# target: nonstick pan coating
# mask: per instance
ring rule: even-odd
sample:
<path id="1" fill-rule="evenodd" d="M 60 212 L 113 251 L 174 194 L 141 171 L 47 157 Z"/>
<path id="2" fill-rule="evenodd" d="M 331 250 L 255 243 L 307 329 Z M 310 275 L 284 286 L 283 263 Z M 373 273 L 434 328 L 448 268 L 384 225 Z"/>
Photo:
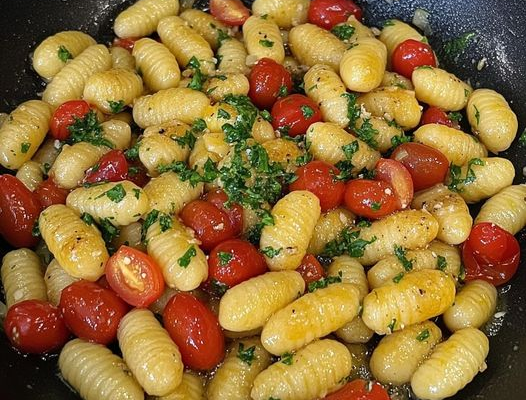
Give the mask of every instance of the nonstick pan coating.
<path id="1" fill-rule="evenodd" d="M 444 42 L 469 32 L 476 32 L 477 36 L 455 62 L 445 60 L 442 66 L 464 79 L 470 78 L 471 85 L 496 89 L 509 100 L 520 121 L 520 133 L 524 128 L 526 117 L 526 25 L 523 20 L 526 15 L 526 0 L 369 0 L 361 2 L 365 10 L 365 19 L 368 24 L 378 26 L 385 19 L 398 17 L 409 22 L 416 8 L 423 8 L 430 12 L 429 19 L 433 33 L 429 37 L 435 50 L 440 50 Z M 89 33 L 100 42 L 109 42 L 112 38 L 112 20 L 129 2 L 122 0 L 1 0 L 0 5 L 0 112 L 9 112 L 22 101 L 34 98 L 44 89 L 41 81 L 31 69 L 29 54 L 42 39 L 61 30 L 78 29 Z M 516 276 L 507 287 L 500 289 L 507 313 L 499 333 L 490 338 L 490 352 L 487 362 L 489 367 L 453 399 L 492 400 L 496 399 L 521 400 L 526 399 L 526 300 L 524 294 L 526 290 L 526 256 Z M 79 399 L 59 378 L 55 357 L 47 360 L 34 356 L 21 356 L 10 347 L 4 335 L 0 334 L 0 400 Z M 510 150 L 502 154 L 514 162 L 517 172 L 516 183 L 526 182 L 522 171 L 526 161 L 523 148 L 519 147 L 516 141 Z M 518 235 L 523 253 L 526 254 L 526 231 Z M 481 71 L 477 71 L 475 64 L 485 56 L 488 65 Z M 195 5 L 205 7 L 207 1 L 198 0 Z M 7 245 L 0 243 L 1 255 L 7 250 Z"/>

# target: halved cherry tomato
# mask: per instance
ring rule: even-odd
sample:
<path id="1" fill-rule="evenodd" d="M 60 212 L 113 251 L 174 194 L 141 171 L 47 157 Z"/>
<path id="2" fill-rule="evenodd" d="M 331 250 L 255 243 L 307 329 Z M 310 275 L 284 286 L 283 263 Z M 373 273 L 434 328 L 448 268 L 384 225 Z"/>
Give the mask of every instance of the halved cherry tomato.
<path id="1" fill-rule="evenodd" d="M 397 199 L 397 205 L 399 209 L 405 209 L 410 205 L 414 195 L 413 183 L 411 175 L 405 166 L 395 160 L 382 158 L 378 162 L 375 168 L 376 172 L 375 179 L 389 183 L 393 189 Z"/>
<path id="2" fill-rule="evenodd" d="M 449 163 L 446 157 L 438 150 L 426 145 L 418 143 L 404 143 L 397 147 L 393 152 L 390 158 L 399 162 L 408 170 L 411 175 L 415 191 L 426 189 L 444 181 L 448 171 Z"/>
<path id="3" fill-rule="evenodd" d="M 147 174 L 147 172 L 143 164 L 139 161 L 128 161 L 128 173 L 126 179 L 134 183 L 138 186 L 143 187 L 150 181 L 150 179 Z"/>
<path id="4" fill-rule="evenodd" d="M 308 21 L 325 29 L 330 30 L 337 24 L 346 21 L 350 15 L 354 15 L 360 22 L 362 18 L 362 9 L 350 0 L 313 0 L 310 5 L 308 15 Z"/>
<path id="5" fill-rule="evenodd" d="M 345 190 L 345 183 L 334 178 L 341 172 L 335 166 L 320 160 L 314 160 L 299 168 L 295 173 L 299 178 L 288 186 L 291 191 L 298 190 L 307 190 L 313 193 L 319 198 L 322 211 L 327 211 L 340 205 L 343 201 Z"/>
<path id="6" fill-rule="evenodd" d="M 70 134 L 68 127 L 75 122 L 75 118 L 82 118 L 91 110 L 91 106 L 85 100 L 70 100 L 59 106 L 54 112 L 51 120 L 50 129 L 51 136 L 59 140 L 65 140 L 69 138 Z"/>
<path id="7" fill-rule="evenodd" d="M 86 171 L 84 182 L 88 183 L 105 182 L 118 182 L 126 179 L 128 175 L 128 163 L 122 150 L 112 150 L 111 151 L 102 156 L 97 163 Z"/>
<path id="8" fill-rule="evenodd" d="M 296 270 L 302 277 L 305 282 L 306 289 L 310 283 L 317 281 L 325 277 L 325 271 L 315 256 L 311 254 L 304 255 L 304 257 L 300 265 Z"/>
<path id="9" fill-rule="evenodd" d="M 38 187 L 35 189 L 34 193 L 37 197 L 43 209 L 44 209 L 54 204 L 65 204 L 67 196 L 69 194 L 69 190 L 58 187 L 56 183 L 50 178 L 40 183 Z"/>
<path id="10" fill-rule="evenodd" d="M 272 119 L 272 124 L 275 130 L 279 130 L 287 134 L 292 137 L 305 134 L 309 126 L 314 123 L 321 121 L 322 118 L 320 110 L 315 102 L 306 96 L 299 94 L 293 94 L 280 99 L 274 103 L 271 111 Z"/>
<path id="11" fill-rule="evenodd" d="M 181 212 L 180 216 L 184 224 L 194 230 L 196 237 L 202 243 L 201 247 L 208 251 L 212 250 L 215 246 L 222 242 L 235 236 L 235 231 L 228 214 L 218 208 L 213 204 L 209 202 L 201 200 L 195 200 L 185 206 Z"/>
<path id="12" fill-rule="evenodd" d="M 393 212 L 397 209 L 397 199 L 394 190 L 391 185 L 383 181 L 379 181 L 363 179 L 357 179 L 347 182 L 344 199 L 346 207 L 351 211 L 357 215 L 372 219 L 379 219 Z"/>
<path id="13" fill-rule="evenodd" d="M 238 235 L 242 232 L 243 226 L 243 207 L 236 203 L 232 203 L 229 208 L 225 205 L 228 201 L 228 197 L 224 191 L 220 189 L 208 191 L 204 199 L 209 202 L 213 204 L 218 208 L 228 214 L 233 226 L 234 230 L 234 236 Z"/>
<path id="14" fill-rule="evenodd" d="M 0 233 L 7 241 L 11 245 L 18 248 L 23 247 L 34 247 L 38 242 L 38 238 L 32 235 L 32 230 L 40 214 L 42 207 L 36 195 L 28 189 L 19 179 L 11 175 L 5 174 L 0 176 Z"/>
<path id="15" fill-rule="evenodd" d="M 73 283 L 64 289 L 61 294 L 59 307 L 64 317 L 65 322 L 68 327 L 77 337 L 105 345 L 113 341 L 116 337 L 118 326 L 121 319 L 129 311 L 129 306 L 119 297 L 112 290 L 101 287 L 96 283 L 82 280 Z"/>
<path id="16" fill-rule="evenodd" d="M 446 112 L 440 108 L 435 106 L 431 106 L 426 109 L 422 115 L 420 125 L 433 124 L 440 124 L 457 129 L 459 129 L 459 125 L 456 121 L 452 121 Z"/>
<path id="17" fill-rule="evenodd" d="M 344 385 L 344 387 L 337 391 L 324 397 L 324 400 L 391 400 L 386 390 L 377 382 L 369 382 L 362 379 L 356 379 Z"/>
<path id="18" fill-rule="evenodd" d="M 195 297 L 187 293 L 177 293 L 168 302 L 163 313 L 163 319 L 164 325 L 171 337 L 177 345 L 181 353 L 183 363 L 187 367 L 198 370 L 207 370 L 213 368 L 224 358 L 225 352 L 225 339 L 217 317 L 200 301 Z"/>
<path id="19" fill-rule="evenodd" d="M 117 252 L 110 257 L 105 266 L 105 272 L 106 278 L 111 288 L 125 301 L 129 304 L 136 307 L 147 307 L 161 296 L 164 290 L 164 279 L 161 270 L 153 259 L 146 254 L 136 249 L 124 245 L 119 248 Z"/>
<path id="20" fill-rule="evenodd" d="M 125 49 L 129 51 L 130 52 L 132 52 L 136 41 L 140 39 L 140 38 L 135 37 L 131 37 L 129 38 L 115 38 L 113 42 L 113 46 L 117 46 Z"/>
<path id="21" fill-rule="evenodd" d="M 47 302 L 39 300 L 25 300 L 10 307 L 7 313 L 4 323 L 4 330 L 9 340 L 14 347 L 25 353 L 46 353 L 60 348 L 66 343 L 70 335 L 59 309 Z"/>
<path id="22" fill-rule="evenodd" d="M 249 18 L 250 14 L 250 10 L 246 7 L 244 5 L 241 0 L 210 0 L 210 13 L 217 19 L 227 25 L 234 26 L 239 26 L 243 25 L 245 21 Z"/>
<path id="23" fill-rule="evenodd" d="M 496 286 L 501 285 L 509 281 L 516 273 L 520 259 L 520 246 L 516 238 L 508 232 L 496 225 L 491 223 L 479 223 L 474 226 L 467 241 L 463 244 L 462 251 L 463 260 L 466 274 L 466 280 L 483 279 Z"/>
<path id="24" fill-rule="evenodd" d="M 284 66 L 269 58 L 262 58 L 254 65 L 249 75 L 250 89 L 248 95 L 254 104 L 261 109 L 271 109 L 272 105 L 275 103 L 279 96 L 285 96 L 292 90 L 293 84 L 292 78 L 290 73 Z"/>
<path id="25" fill-rule="evenodd" d="M 209 276 L 208 280 L 211 285 L 218 284 L 222 287 L 230 288 L 253 277 L 263 274 L 268 270 L 264 257 L 252 244 L 244 240 L 238 239 L 231 239 L 218 244 L 210 253 L 208 261 L 209 269 Z"/>
<path id="26" fill-rule="evenodd" d="M 437 67 L 436 58 L 430 45 L 421 41 L 413 39 L 407 39 L 396 47 L 392 55 L 392 65 L 393 71 L 398 73 L 410 79 L 415 68 L 423 66 L 428 66 Z"/>

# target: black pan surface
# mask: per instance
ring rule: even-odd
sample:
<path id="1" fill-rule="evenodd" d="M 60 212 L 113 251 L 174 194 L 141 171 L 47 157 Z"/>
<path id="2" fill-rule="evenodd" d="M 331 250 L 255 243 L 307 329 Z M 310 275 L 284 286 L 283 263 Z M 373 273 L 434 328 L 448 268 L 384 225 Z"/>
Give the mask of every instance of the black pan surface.
<path id="1" fill-rule="evenodd" d="M 520 0 L 363 0 L 367 24 L 379 26 L 382 21 L 389 18 L 400 18 L 409 22 L 416 8 L 422 8 L 430 12 L 429 20 L 432 31 L 430 42 L 439 53 L 445 42 L 468 32 L 475 32 L 477 36 L 456 61 L 441 59 L 443 67 L 464 79 L 470 78 L 471 85 L 492 88 L 502 93 L 510 102 L 520 121 L 520 133 L 525 128 L 526 114 L 526 25 L 523 21 L 526 14 L 526 1 Z M 33 98 L 44 89 L 42 82 L 32 70 L 29 55 L 39 42 L 48 36 L 62 30 L 77 29 L 87 32 L 103 43 L 112 40 L 112 23 L 114 16 L 130 2 L 125 0 L 1 0 L 0 5 L 0 112 L 9 112 L 20 102 Z M 526 299 L 524 295 L 526 288 L 526 258 L 524 258 L 517 275 L 510 284 L 500 289 L 506 314 L 498 334 L 490 337 L 490 353 L 487 361 L 488 369 L 456 396 L 454 400 L 522 400 L 526 398 Z M 21 356 L 10 347 L 4 335 L 0 334 L 0 400 L 79 399 L 59 380 L 55 357 L 45 360 L 35 356 Z M 525 151 L 516 144 L 502 155 L 513 161 L 517 171 L 516 183 L 526 182 L 522 171 L 526 163 Z M 526 231 L 518 234 L 522 250 L 526 255 Z M 476 64 L 485 56 L 488 66 L 477 72 Z M 6 245 L 0 242 L 0 255 L 7 250 Z M 207 0 L 198 0 L 195 5 L 206 6 Z"/>

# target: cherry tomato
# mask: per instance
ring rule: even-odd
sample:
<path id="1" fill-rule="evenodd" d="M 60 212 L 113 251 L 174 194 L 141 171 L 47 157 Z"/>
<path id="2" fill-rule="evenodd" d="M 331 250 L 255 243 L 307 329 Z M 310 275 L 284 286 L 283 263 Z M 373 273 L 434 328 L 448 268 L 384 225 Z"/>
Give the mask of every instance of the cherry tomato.
<path id="1" fill-rule="evenodd" d="M 107 345 L 115 339 L 119 323 L 123 316 L 128 312 L 129 306 L 110 289 L 106 289 L 93 282 L 82 280 L 73 283 L 64 289 L 61 294 L 59 306 L 67 326 L 77 337 L 101 344 Z"/>
<path id="2" fill-rule="evenodd" d="M 201 247 L 208 251 L 212 250 L 215 246 L 222 242 L 235 236 L 235 231 L 228 214 L 218 208 L 213 204 L 209 202 L 201 200 L 194 200 L 183 208 L 180 214 L 183 223 L 193 229 L 197 238 L 202 243 Z"/>
<path id="3" fill-rule="evenodd" d="M 293 84 L 291 74 L 286 70 L 284 66 L 269 58 L 262 58 L 253 67 L 249 75 L 250 89 L 248 94 L 254 104 L 261 109 L 271 109 L 272 105 L 275 103 L 279 96 L 285 96 L 292 90 Z"/>
<path id="4" fill-rule="evenodd" d="M 208 261 L 209 269 L 209 282 L 218 284 L 222 286 L 225 285 L 229 288 L 258 275 L 265 273 L 268 270 L 263 255 L 250 243 L 244 240 L 236 239 L 231 239 L 218 244 L 210 253 Z"/>
<path id="5" fill-rule="evenodd" d="M 449 163 L 446 157 L 438 150 L 426 145 L 418 143 L 404 143 L 397 147 L 393 152 L 390 158 L 399 162 L 408 170 L 411 175 L 415 192 L 416 191 L 422 190 L 433 186 L 438 183 L 444 182 L 449 168 Z"/>
<path id="6" fill-rule="evenodd" d="M 54 204 L 65 204 L 67 196 L 69 194 L 69 190 L 58 187 L 54 181 L 50 177 L 48 179 L 40 183 L 38 187 L 35 189 L 34 193 L 37 197 L 43 209 L 44 209 Z"/>
<path id="7" fill-rule="evenodd" d="M 360 22 L 362 18 L 362 9 L 350 0 L 312 0 L 308 12 L 308 21 L 325 29 L 330 30 L 337 24 L 347 21 L 347 20 L 350 15 L 354 15 Z"/>
<path id="8" fill-rule="evenodd" d="M 405 166 L 395 160 L 382 158 L 378 162 L 375 168 L 376 172 L 375 179 L 389 183 L 393 189 L 397 199 L 397 205 L 399 209 L 405 209 L 410 205 L 414 195 L 413 183 L 411 175 Z"/>
<path id="9" fill-rule="evenodd" d="M 246 7 L 244 5 L 241 0 L 210 0 L 210 13 L 217 19 L 227 25 L 234 26 L 239 26 L 243 25 L 245 21 L 249 18 L 250 14 L 250 10 Z"/>
<path id="10" fill-rule="evenodd" d="M 437 67 L 436 58 L 430 45 L 421 41 L 413 39 L 408 39 L 397 46 L 392 55 L 392 65 L 393 71 L 398 73 L 410 79 L 415 68 L 422 66 L 428 66 Z"/>
<path id="11" fill-rule="evenodd" d="M 140 187 L 144 187 L 151 179 L 148 177 L 146 169 L 140 161 L 128 161 L 128 173 L 126 179 L 134 183 Z"/>
<path id="12" fill-rule="evenodd" d="M 306 96 L 299 94 L 293 94 L 280 99 L 273 105 L 271 112 L 272 118 L 272 124 L 275 130 L 279 130 L 286 133 L 292 137 L 305 134 L 309 126 L 314 123 L 321 121 L 322 118 L 320 110 L 315 102 Z"/>
<path id="13" fill-rule="evenodd" d="M 206 195 L 204 199 L 209 202 L 213 204 L 218 208 L 228 214 L 233 226 L 235 232 L 234 236 L 238 236 L 242 232 L 243 226 L 243 207 L 236 203 L 231 204 L 229 208 L 227 205 L 228 197 L 224 191 L 219 189 L 209 191 Z"/>
<path id="14" fill-rule="evenodd" d="M 306 289 L 310 283 L 317 281 L 325 277 L 325 271 L 315 256 L 311 254 L 304 255 L 304 257 L 300 265 L 296 270 L 301 275 L 305 282 Z"/>
<path id="15" fill-rule="evenodd" d="M 113 46 L 115 46 L 123 48 L 129 51 L 130 52 L 132 52 L 136 41 L 140 39 L 140 38 L 131 37 L 129 38 L 115 38 L 113 42 Z"/>
<path id="16" fill-rule="evenodd" d="M 70 135 L 68 127 L 75 122 L 75 118 L 82 118 L 90 111 L 91 107 L 85 100 L 71 100 L 64 103 L 57 108 L 53 114 L 50 126 L 50 132 L 52 137 L 59 140 L 66 140 Z"/>
<path id="17" fill-rule="evenodd" d="M 69 337 L 70 333 L 59 310 L 48 302 L 37 300 L 25 300 L 10 307 L 7 313 L 4 323 L 4 330 L 9 340 L 14 347 L 25 353 L 46 353 L 60 348 L 66 343 Z"/>
<path id="18" fill-rule="evenodd" d="M 25 247 L 34 247 L 38 242 L 38 238 L 32 235 L 32 230 L 39 216 L 42 207 L 36 195 L 28 189 L 19 179 L 11 175 L 5 174 L 0 176 L 0 233 L 6 240 L 11 245 L 18 248 Z"/>
<path id="19" fill-rule="evenodd" d="M 362 379 L 357 379 L 348 383 L 339 390 L 323 398 L 326 400 L 391 400 L 386 390 L 377 382 L 368 382 Z"/>
<path id="20" fill-rule="evenodd" d="M 456 121 L 452 121 L 446 112 L 440 108 L 433 106 L 429 106 L 424 112 L 422 116 L 420 124 L 422 125 L 431 124 L 440 124 L 457 129 L 461 128 Z"/>
<path id="21" fill-rule="evenodd" d="M 315 160 L 299 168 L 295 173 L 299 178 L 288 186 L 291 191 L 298 190 L 307 190 L 319 197 L 321 209 L 323 212 L 336 207 L 342 203 L 345 191 L 345 183 L 334 178 L 341 172 L 337 168 L 330 164 L 319 160 Z"/>
<path id="22" fill-rule="evenodd" d="M 178 347 L 181 353 L 183 363 L 187 367 L 198 370 L 206 370 L 211 369 L 217 365 L 224 357 L 225 353 L 225 339 L 217 318 L 204 304 L 195 297 L 187 293 L 177 293 L 168 302 L 164 310 L 163 317 L 164 326 Z"/>
<path id="23" fill-rule="evenodd" d="M 102 156 L 96 164 L 86 171 L 84 182 L 88 183 L 105 182 L 118 182 L 126 179 L 128 175 L 128 163 L 122 151 L 120 150 L 111 150 L 111 151 Z"/>
<path id="24" fill-rule="evenodd" d="M 467 241 L 463 244 L 462 251 L 463 261 L 465 268 L 466 276 L 466 280 L 483 279 L 496 286 L 501 285 L 509 281 L 516 273 L 520 259 L 520 246 L 516 238 L 508 232 L 496 225 L 491 223 L 479 223 L 474 226 Z"/>
<path id="25" fill-rule="evenodd" d="M 124 245 L 119 248 L 117 252 L 110 257 L 105 266 L 105 272 L 106 278 L 111 288 L 125 301 L 129 304 L 136 307 L 147 307 L 161 296 L 164 290 L 164 279 L 161 270 L 152 258 L 146 254 L 136 249 Z"/>
<path id="26" fill-rule="evenodd" d="M 394 190 L 391 185 L 383 181 L 379 181 L 363 179 L 357 179 L 347 182 L 344 198 L 345 204 L 348 209 L 357 215 L 372 219 L 379 219 L 393 212 L 397 209 L 397 199 L 395 195 Z"/>

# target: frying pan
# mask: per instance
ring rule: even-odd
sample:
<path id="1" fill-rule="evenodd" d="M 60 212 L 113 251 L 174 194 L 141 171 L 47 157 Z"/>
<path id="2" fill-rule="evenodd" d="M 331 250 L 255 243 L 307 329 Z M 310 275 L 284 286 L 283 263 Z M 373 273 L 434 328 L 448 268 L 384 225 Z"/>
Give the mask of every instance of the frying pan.
<path id="1" fill-rule="evenodd" d="M 445 42 L 469 32 L 476 32 L 476 37 L 456 59 L 442 59 L 442 66 L 463 79 L 470 78 L 471 85 L 492 88 L 502 93 L 510 102 L 520 121 L 520 133 L 524 129 L 526 94 L 526 26 L 523 21 L 526 11 L 526 1 L 520 0 L 365 0 L 359 3 L 365 8 L 365 20 L 368 25 L 378 26 L 387 18 L 397 18 L 410 21 L 416 8 L 426 9 L 430 14 L 429 20 L 432 33 L 429 37 L 434 49 L 441 50 Z M 112 38 L 112 23 L 115 16 L 131 2 L 123 0 L 1 0 L 0 5 L 0 112 L 10 112 L 20 102 L 33 98 L 43 90 L 43 84 L 31 68 L 29 54 L 43 38 L 62 30 L 78 29 L 88 33 L 101 42 L 109 42 Z M 521 400 L 526 398 L 526 296 L 526 257 L 524 257 L 516 277 L 508 285 L 499 289 L 506 314 L 500 328 L 494 327 L 493 332 L 500 331 L 490 338 L 490 353 L 487 361 L 488 369 L 456 396 L 454 400 L 481 399 Z M 59 379 L 56 356 L 46 359 L 35 356 L 22 356 L 10 347 L 4 334 L 0 334 L 0 400 L 51 399 L 66 400 L 79 398 Z M 523 168 L 526 164 L 523 150 L 516 140 L 511 149 L 501 154 L 513 162 L 516 168 L 516 183 L 524 182 Z M 526 254 L 526 231 L 518 234 L 523 254 Z M 488 65 L 479 72 L 476 67 L 477 62 L 485 57 Z M 195 7 L 205 8 L 208 0 L 196 0 Z M 7 245 L 0 242 L 0 254 L 7 252 Z"/>

